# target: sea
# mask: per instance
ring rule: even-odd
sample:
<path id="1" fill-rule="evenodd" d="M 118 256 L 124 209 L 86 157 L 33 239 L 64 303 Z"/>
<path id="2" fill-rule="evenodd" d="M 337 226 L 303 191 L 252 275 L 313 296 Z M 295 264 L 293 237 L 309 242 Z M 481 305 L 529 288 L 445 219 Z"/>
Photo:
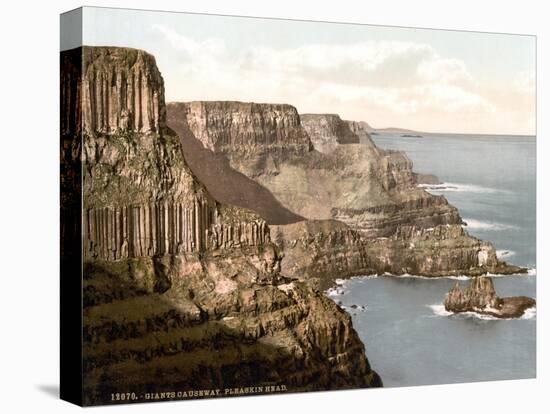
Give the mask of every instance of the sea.
<path id="1" fill-rule="evenodd" d="M 371 365 L 380 375 L 385 387 L 392 387 L 531 378 L 536 377 L 536 309 L 530 309 L 521 319 L 503 320 L 473 313 L 457 315 L 446 312 L 442 303 L 446 293 L 456 282 L 465 287 L 469 281 L 465 276 L 431 279 L 416 276 L 366 275 L 341 281 L 326 293 L 351 314 L 354 326 L 366 346 L 366 353 Z M 445 196 L 449 202 L 458 208 L 469 233 L 494 245 L 500 258 L 510 263 L 530 268 L 528 275 L 494 276 L 493 280 L 498 296 L 524 295 L 536 298 L 536 139 L 531 136 L 464 135 L 458 134 L 424 134 L 420 137 L 404 137 L 398 134 L 381 134 L 371 136 L 379 148 L 403 150 L 413 162 L 415 172 L 436 175 L 443 184 L 424 187 L 431 193 Z"/>

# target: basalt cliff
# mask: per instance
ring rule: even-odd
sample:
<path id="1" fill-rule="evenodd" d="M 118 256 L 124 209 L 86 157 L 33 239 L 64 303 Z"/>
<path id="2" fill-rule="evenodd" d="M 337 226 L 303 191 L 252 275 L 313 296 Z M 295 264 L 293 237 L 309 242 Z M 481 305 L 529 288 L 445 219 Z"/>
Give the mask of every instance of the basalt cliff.
<path id="1" fill-rule="evenodd" d="M 313 283 L 317 287 L 326 288 L 335 278 L 368 273 L 407 273 L 431 276 L 455 274 L 478 275 L 488 271 L 506 273 L 523 270 L 499 261 L 491 244 L 470 236 L 464 228 L 458 210 L 443 197 L 430 194 L 417 186 L 426 180 L 437 181 L 437 177 L 420 175 L 413 172 L 411 160 L 402 152 L 379 149 L 372 140 L 365 123 L 343 120 L 336 114 L 300 114 L 290 105 L 260 104 L 236 102 L 193 102 L 188 103 L 168 103 L 167 108 L 167 122 L 181 137 L 184 146 L 201 148 L 199 161 L 190 152 L 189 162 L 195 164 L 194 172 L 200 177 L 209 175 L 204 159 L 219 160 L 219 171 L 237 176 L 250 187 L 259 186 L 267 191 L 263 194 L 256 192 L 264 201 L 264 210 L 259 210 L 249 204 L 242 185 L 233 187 L 233 197 L 240 206 L 255 209 L 271 226 L 273 239 L 284 253 L 283 269 L 289 274 Z M 275 199 L 272 212 L 266 202 Z M 222 200 L 227 197 L 214 186 Z"/>
<path id="2" fill-rule="evenodd" d="M 285 273 L 280 248 L 271 241 L 270 225 L 239 196 L 232 199 L 228 190 L 216 187 L 212 193 L 201 181 L 204 171 L 197 173 L 188 166 L 185 141 L 167 126 L 163 79 L 152 56 L 140 50 L 109 47 L 85 47 L 61 53 L 61 129 L 62 189 L 71 190 L 82 180 L 82 220 L 66 220 L 61 234 L 75 234 L 81 224 L 83 236 L 84 274 L 83 286 L 84 404 L 111 403 L 111 392 L 151 393 L 174 390 L 227 389 L 236 387 L 284 385 L 288 391 L 299 391 L 381 386 L 381 380 L 370 367 L 362 342 L 353 328 L 350 316 L 311 286 Z M 273 202 L 272 219 L 289 225 L 304 218 L 248 176 L 277 174 L 281 158 L 300 158 L 312 152 L 312 145 L 295 109 L 287 105 L 274 106 L 270 112 L 255 104 L 236 105 L 220 103 L 212 107 L 199 103 L 186 106 L 192 115 L 187 124 L 207 150 L 227 154 L 235 174 L 256 194 L 258 211 L 266 213 L 267 202 Z M 62 215 L 74 217 L 75 205 L 62 198 Z M 62 249 L 70 249 L 70 243 L 62 243 Z"/>

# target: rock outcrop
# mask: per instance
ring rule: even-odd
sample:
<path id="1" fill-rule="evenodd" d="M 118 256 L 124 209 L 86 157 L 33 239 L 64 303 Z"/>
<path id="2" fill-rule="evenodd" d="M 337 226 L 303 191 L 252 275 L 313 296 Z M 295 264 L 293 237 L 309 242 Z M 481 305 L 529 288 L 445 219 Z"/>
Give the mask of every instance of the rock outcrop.
<path id="1" fill-rule="evenodd" d="M 480 276 L 473 279 L 463 291 L 458 282 L 455 285 L 447 294 L 445 298 L 444 305 L 446 310 L 455 313 L 474 312 L 499 318 L 517 318 L 522 317 L 526 310 L 535 306 L 536 302 L 534 299 L 523 296 L 501 298 L 497 296 L 491 277 Z"/>
<path id="2" fill-rule="evenodd" d="M 415 180 L 415 182 L 419 185 L 429 185 L 427 186 L 436 185 L 440 185 L 444 183 L 436 176 L 432 174 L 413 173 Z"/>
<path id="3" fill-rule="evenodd" d="M 363 346 L 346 313 L 305 283 L 285 277 L 281 272 L 281 255 L 270 239 L 269 227 L 255 212 L 221 203 L 214 198 L 187 166 L 179 137 L 166 126 L 163 82 L 153 57 L 142 51 L 124 48 L 82 47 L 62 54 L 62 101 L 82 115 L 82 121 L 62 107 L 62 157 L 76 165 L 82 157 L 84 258 L 83 304 L 84 374 L 85 404 L 111 403 L 111 392 L 129 391 L 137 394 L 169 391 L 283 385 L 287 391 L 296 391 L 381 386 L 380 378 L 370 369 Z M 246 129 L 235 134 L 223 135 L 228 120 L 220 119 L 220 136 L 228 146 L 244 144 L 242 131 L 252 145 L 277 147 L 281 138 L 274 132 L 270 142 L 259 142 L 253 131 Z M 270 123 L 272 130 L 282 127 L 292 130 L 293 126 L 275 116 L 258 121 Z"/>
<path id="4" fill-rule="evenodd" d="M 277 255 L 267 249 L 260 252 L 249 251 L 247 255 L 234 251 L 223 256 L 209 253 L 202 259 L 179 256 L 156 263 L 157 259 L 135 259 L 126 264 L 115 262 L 97 264 L 87 268 L 86 299 L 95 301 L 86 308 L 84 323 L 86 390 L 91 403 L 121 389 L 127 389 L 137 393 L 173 390 L 226 389 L 240 387 L 284 386 L 288 391 L 304 391 L 381 386 L 380 378 L 372 371 L 364 354 L 364 347 L 352 326 L 350 316 L 321 294 L 302 282 L 285 279 L 277 274 Z M 170 288 L 163 292 L 154 287 L 162 282 L 161 274 L 170 281 Z"/>
<path id="5" fill-rule="evenodd" d="M 491 244 L 469 236 L 460 225 L 449 226 L 443 225 L 432 228 L 422 228 L 403 226 L 391 237 L 371 239 L 364 238 L 362 233 L 337 220 L 308 220 L 289 225 L 271 226 L 273 240 L 285 254 L 285 259 L 282 263 L 283 272 L 306 281 L 319 289 L 324 290 L 333 285 L 335 277 L 342 278 L 358 275 L 391 273 L 392 274 L 411 274 L 432 277 L 454 275 L 463 275 L 476 276 L 487 273 L 522 273 L 525 269 L 505 264 L 497 260 L 496 254 Z"/>
<path id="6" fill-rule="evenodd" d="M 104 47 L 100 48 L 90 49 L 84 54 L 83 67 L 82 96 L 84 132 L 89 133 L 97 132 L 108 133 L 123 132 L 127 131 L 150 132 L 159 131 L 164 121 L 165 116 L 163 79 L 156 65 L 154 57 L 140 50 L 126 49 L 121 54 L 121 49 Z"/>

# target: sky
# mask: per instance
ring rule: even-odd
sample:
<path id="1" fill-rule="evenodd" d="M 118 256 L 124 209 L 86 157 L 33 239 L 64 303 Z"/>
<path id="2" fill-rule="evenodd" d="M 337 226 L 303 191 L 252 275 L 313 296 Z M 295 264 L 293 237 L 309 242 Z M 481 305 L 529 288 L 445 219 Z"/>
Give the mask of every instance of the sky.
<path id="1" fill-rule="evenodd" d="M 430 132 L 536 135 L 536 40 L 534 36 L 391 27 L 381 26 L 253 18 L 86 7 L 83 14 L 83 44 L 90 46 L 122 46 L 142 49 L 154 55 L 165 82 L 166 101 L 229 100 L 292 104 L 301 113 L 337 113 L 344 119 L 369 122 L 375 128 L 398 127 Z"/>

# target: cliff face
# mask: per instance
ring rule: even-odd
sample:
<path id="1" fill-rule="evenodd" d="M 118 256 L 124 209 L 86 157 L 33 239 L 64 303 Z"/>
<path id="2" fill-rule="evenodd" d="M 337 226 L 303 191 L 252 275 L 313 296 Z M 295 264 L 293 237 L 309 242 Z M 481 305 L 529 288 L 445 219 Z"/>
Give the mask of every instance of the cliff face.
<path id="1" fill-rule="evenodd" d="M 469 236 L 461 226 L 449 226 L 443 225 L 428 229 L 404 226 L 389 238 L 365 239 L 360 232 L 336 220 L 314 221 L 310 220 L 289 225 L 271 226 L 273 240 L 285 254 L 285 259 L 282 263 L 282 269 L 285 274 L 292 274 L 322 290 L 331 287 L 335 277 L 342 278 L 357 275 L 380 274 L 387 272 L 393 274 L 410 274 L 426 276 L 466 275 L 475 276 L 488 272 L 497 273 L 515 273 L 523 270 L 514 266 L 504 265 L 498 261 L 493 247 L 488 243 Z"/>
<path id="2" fill-rule="evenodd" d="M 276 173 L 275 165 L 276 159 L 282 155 L 289 154 L 300 156 L 311 150 L 311 143 L 307 134 L 301 126 L 299 115 L 294 107 L 284 104 L 264 104 L 218 101 L 205 102 L 176 103 L 170 104 L 171 110 L 176 111 L 180 119 L 185 121 L 188 127 L 205 148 L 224 154 L 237 169 L 251 177 L 259 170 L 263 174 Z"/>
<path id="3" fill-rule="evenodd" d="M 348 124 L 335 115 L 308 115 L 309 130 L 303 127 L 295 110 L 286 112 L 291 117 L 285 124 L 293 125 L 290 136 L 285 136 L 286 130 L 280 129 L 276 146 L 255 145 L 231 145 L 211 144 L 224 140 L 212 138 L 219 136 L 217 129 L 205 121 L 205 114 L 189 109 L 200 104 L 194 103 L 171 103 L 167 106 L 169 125 L 180 132 L 184 130 L 212 152 L 226 156 L 231 168 L 254 180 L 272 193 L 282 206 L 300 216 L 309 219 L 337 219 L 359 228 L 369 237 L 390 236 L 401 223 L 413 224 L 418 221 L 430 226 L 462 223 L 458 213 L 443 197 L 435 197 L 417 188 L 410 160 L 400 152 L 379 150 L 374 144 L 356 144 L 360 140 L 351 130 Z M 245 124 L 238 128 L 233 125 L 249 122 L 248 108 L 253 107 L 258 112 L 272 113 L 272 104 L 247 104 L 228 102 L 205 102 L 206 107 L 218 110 L 216 118 L 226 118 L 226 122 L 237 135 L 248 128 Z M 326 142 L 325 138 L 316 136 L 317 132 L 333 136 L 331 153 L 318 152 L 316 142 Z M 263 135 L 253 135 L 255 142 L 271 142 L 266 129 Z M 239 138 L 232 137 L 231 142 L 247 141 L 248 133 Z M 282 221 L 273 220 L 272 224 L 288 224 Z M 297 148 L 296 141 L 303 142 Z M 197 164 L 198 171 L 203 168 Z M 222 108 L 231 108 L 223 112 Z M 237 113 L 242 109 L 244 114 Z"/>
<path id="4" fill-rule="evenodd" d="M 348 123 L 344 121 L 336 114 L 301 114 L 300 116 L 302 125 L 307 132 L 316 150 L 323 153 L 331 153 L 340 144 L 345 144 L 360 143 L 359 136 L 352 131 Z"/>
<path id="5" fill-rule="evenodd" d="M 246 153 L 239 153 L 238 146 L 235 153 L 240 155 L 233 157 L 229 146 L 219 152 L 214 152 L 204 146 L 194 135 L 188 122 L 188 104 L 169 104 L 168 121 L 171 129 L 176 132 L 179 137 L 181 145 L 186 156 L 186 161 L 201 182 L 205 184 L 209 191 L 219 202 L 231 204 L 255 211 L 269 223 L 276 223 L 287 224 L 296 222 L 304 219 L 281 204 L 269 190 L 253 179 L 232 167 L 230 163 L 237 163 L 242 166 L 250 165 L 253 171 L 257 170 L 256 163 L 273 166 L 273 158 L 268 154 L 272 154 L 262 144 L 265 140 L 257 139 L 258 143 L 245 146 L 249 149 Z M 284 146 L 280 144 L 273 144 L 274 153 L 284 153 Z M 304 151 L 309 148 L 310 144 L 307 140 L 299 151 Z M 223 118 L 222 112 L 216 112 L 216 117 Z M 202 123 L 207 121 L 202 118 L 198 118 Z M 274 136 L 280 136 L 281 132 L 276 132 Z M 208 134 L 201 129 L 203 136 Z M 210 139 L 206 135 L 206 140 L 210 143 Z M 197 102 L 196 107 L 202 108 Z M 215 107 L 217 103 L 210 103 Z M 207 142 L 206 147 L 210 146 Z"/>
<path id="6" fill-rule="evenodd" d="M 78 95 L 72 106 L 65 105 L 67 111 L 62 116 L 62 131 L 68 131 L 71 125 L 69 121 L 73 114 L 77 114 L 74 107 L 76 101 L 81 102 L 82 126 L 84 131 L 88 133 L 96 132 L 109 133 L 128 131 L 136 131 L 140 132 L 159 131 L 165 117 L 163 80 L 156 66 L 154 57 L 140 50 L 109 47 L 86 49 L 82 55 L 82 78 L 80 83 L 74 86 Z M 68 84 L 63 84 L 62 91 L 69 91 Z"/>
<path id="7" fill-rule="evenodd" d="M 84 210 L 85 256 L 92 258 L 113 259 L 183 253 L 236 245 L 261 245 L 267 241 L 269 231 L 264 221 L 250 211 L 228 209 L 222 214 L 222 206 L 214 200 L 193 174 L 185 162 L 178 137 L 166 129 L 163 81 L 153 57 L 142 51 L 119 48 L 83 48 L 82 104 L 83 108 L 83 168 Z"/>
<path id="8" fill-rule="evenodd" d="M 463 291 L 457 282 L 453 288 L 448 292 L 445 298 L 444 305 L 446 310 L 457 313 L 466 312 L 475 312 L 501 318 L 517 318 L 522 316 L 526 310 L 535 306 L 536 302 L 534 299 L 522 296 L 501 298 L 497 296 L 491 277 L 475 277 Z"/>
<path id="9" fill-rule="evenodd" d="M 519 270 L 498 262 L 492 246 L 469 236 L 461 227 L 462 220 L 456 208 L 448 203 L 444 196 L 434 196 L 418 187 L 419 176 L 413 173 L 411 161 L 403 152 L 378 149 L 368 135 L 368 124 L 342 120 L 336 115 L 304 115 L 302 123 L 292 117 L 293 132 L 301 128 L 310 136 L 313 148 L 308 151 L 304 145 L 300 154 L 293 151 L 293 144 L 286 151 L 282 135 L 276 150 L 266 147 L 262 154 L 265 163 L 257 162 L 256 152 L 251 156 L 242 149 L 233 149 L 226 146 L 222 151 L 211 145 L 208 130 L 196 127 L 199 121 L 194 119 L 195 113 L 187 108 L 191 104 L 180 103 L 167 105 L 169 125 L 187 131 L 187 140 L 202 144 L 203 149 L 210 148 L 210 157 L 224 156 L 232 169 L 246 176 L 265 188 L 287 209 L 315 223 L 272 221 L 281 237 L 289 237 L 287 241 L 301 239 L 291 236 L 299 229 L 305 229 L 308 239 L 312 228 L 327 240 L 340 232 L 355 234 L 363 241 L 359 243 L 331 243 L 313 247 L 314 254 L 307 248 L 289 251 L 289 243 L 284 244 L 287 258 L 283 267 L 298 278 L 303 271 L 318 280 L 356 274 L 364 274 L 368 269 L 374 272 L 410 273 L 438 276 L 448 274 L 478 274 L 493 268 L 506 273 Z M 231 124 L 243 122 L 244 116 L 235 113 L 241 103 L 224 103 L 232 108 L 225 116 L 232 117 Z M 257 104 L 255 109 L 269 113 L 271 105 Z M 480 251 L 489 258 L 486 262 L 478 260 Z M 348 227 L 343 231 L 334 221 L 345 223 Z"/>
<path id="10" fill-rule="evenodd" d="M 81 122 L 62 107 L 66 119 L 62 126 L 62 158 L 78 163 L 79 152 L 73 149 L 82 140 L 84 258 L 84 376 L 86 404 L 109 403 L 110 393 L 129 389 L 137 393 L 184 389 L 203 389 L 251 386 L 286 385 L 288 391 L 327 389 L 382 385 L 380 379 L 370 368 L 362 344 L 352 326 L 349 316 L 304 283 L 290 280 L 281 275 L 281 257 L 270 239 L 269 227 L 258 215 L 248 210 L 217 202 L 190 170 L 186 162 L 179 137 L 166 127 L 163 82 L 152 56 L 133 49 L 85 47 L 62 54 L 62 100 L 83 116 Z M 80 63 L 82 78 L 77 78 Z M 277 145 L 276 135 L 270 145 Z"/>

